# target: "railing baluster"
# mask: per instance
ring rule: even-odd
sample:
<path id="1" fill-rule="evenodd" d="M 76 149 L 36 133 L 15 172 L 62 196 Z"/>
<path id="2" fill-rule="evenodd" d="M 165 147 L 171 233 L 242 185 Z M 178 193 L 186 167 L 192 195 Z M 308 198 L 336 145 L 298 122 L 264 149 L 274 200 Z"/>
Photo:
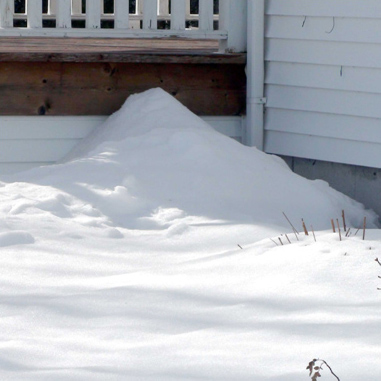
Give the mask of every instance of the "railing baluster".
<path id="1" fill-rule="evenodd" d="M 86 0 L 86 28 L 93 29 L 95 29 L 100 28 L 101 24 L 101 0 Z"/>
<path id="2" fill-rule="evenodd" d="M 169 0 L 159 0 L 159 15 L 164 16 L 168 16 L 169 14 Z"/>
<path id="3" fill-rule="evenodd" d="M 72 0 L 72 14 L 74 15 L 78 15 L 82 14 L 82 0 Z"/>
<path id="4" fill-rule="evenodd" d="M 158 6 L 157 0 L 144 0 L 143 5 L 143 29 L 151 29 L 156 30 L 157 28 L 157 4 Z"/>
<path id="5" fill-rule="evenodd" d="M 171 6 L 171 29 L 174 30 L 184 30 L 185 28 L 186 14 L 186 1 L 184 0 L 179 0 L 175 1 L 172 1 Z"/>
<path id="6" fill-rule="evenodd" d="M 129 0 L 115 0 L 114 4 L 115 24 L 115 28 L 118 29 L 125 29 L 129 28 Z"/>
<path id="7" fill-rule="evenodd" d="M 30 28 L 42 28 L 42 0 L 26 0 L 27 22 L 27 27 Z"/>
<path id="8" fill-rule="evenodd" d="M 48 0 L 48 14 L 51 15 L 55 15 L 57 12 L 57 0 Z"/>
<path id="9" fill-rule="evenodd" d="M 213 0 L 199 0 L 199 29 L 204 30 L 213 30 Z"/>
<path id="10" fill-rule="evenodd" d="M 13 22 L 14 4 L 14 0 L 0 0 L 0 28 L 9 28 L 13 27 Z"/>
<path id="11" fill-rule="evenodd" d="M 71 0 L 58 0 L 56 12 L 57 15 L 56 24 L 58 28 L 71 28 Z"/>

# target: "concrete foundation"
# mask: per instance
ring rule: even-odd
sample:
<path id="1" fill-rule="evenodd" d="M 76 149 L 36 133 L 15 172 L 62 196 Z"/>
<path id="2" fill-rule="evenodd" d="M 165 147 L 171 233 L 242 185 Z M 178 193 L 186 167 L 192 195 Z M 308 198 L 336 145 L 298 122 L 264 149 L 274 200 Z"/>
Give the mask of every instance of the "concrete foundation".
<path id="1" fill-rule="evenodd" d="M 381 169 L 350 165 L 321 161 L 289 157 L 282 157 L 293 171 L 298 174 L 309 179 L 321 179 L 328 182 L 331 187 L 364 204 L 366 208 L 373 209 L 381 217 Z"/>

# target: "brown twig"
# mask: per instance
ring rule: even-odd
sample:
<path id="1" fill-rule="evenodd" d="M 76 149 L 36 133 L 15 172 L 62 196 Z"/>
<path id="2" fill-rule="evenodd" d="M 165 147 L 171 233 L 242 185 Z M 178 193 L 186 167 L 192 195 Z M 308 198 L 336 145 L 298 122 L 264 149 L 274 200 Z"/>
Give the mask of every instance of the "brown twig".
<path id="1" fill-rule="evenodd" d="M 366 225 L 366 217 L 364 217 L 363 230 L 363 240 L 365 240 Z"/>
<path id="2" fill-rule="evenodd" d="M 356 236 L 360 229 L 361 228 L 358 228 L 355 234 L 355 236 Z"/>
<path id="3" fill-rule="evenodd" d="M 282 246 L 284 245 L 280 237 L 278 237 L 278 239 Z"/>
<path id="4" fill-rule="evenodd" d="M 277 246 L 279 246 L 274 240 L 270 238 L 271 241 Z"/>
<path id="5" fill-rule="evenodd" d="M 299 233 L 295 228 L 289 219 L 284 212 L 282 212 L 284 216 L 290 225 L 295 235 L 297 240 L 299 241 L 298 236 L 297 236 Z"/>
<path id="6" fill-rule="evenodd" d="M 379 259 L 377 257 L 375 260 L 381 267 L 381 263 Z"/>
<path id="7" fill-rule="evenodd" d="M 351 233 L 350 234 L 351 229 L 350 227 L 347 231 L 345 236 L 348 237 L 349 237 Z"/>
<path id="8" fill-rule="evenodd" d="M 305 235 L 308 236 L 309 234 L 304 221 L 302 218 L 302 224 L 304 231 Z"/>
<path id="9" fill-rule="evenodd" d="M 336 232 L 335 227 L 334 221 L 335 220 L 331 219 L 331 226 L 332 224 L 333 233 L 335 233 Z"/>
<path id="10" fill-rule="evenodd" d="M 285 234 L 285 236 L 289 243 L 291 244 L 291 242 L 287 234 Z"/>
<path id="11" fill-rule="evenodd" d="M 336 219 L 337 223 L 338 230 L 340 241 L 342 241 L 341 233 L 339 221 L 340 220 Z"/>
<path id="12" fill-rule="evenodd" d="M 242 250 L 243 250 L 242 246 L 238 244 L 237 246 Z"/>
<path id="13" fill-rule="evenodd" d="M 327 366 L 333 376 L 339 381 L 340 381 L 339 377 L 333 372 L 332 368 L 328 365 L 326 361 L 322 360 L 319 360 Z"/>
<path id="14" fill-rule="evenodd" d="M 343 224 L 344 231 L 346 232 L 346 225 L 345 216 L 345 212 L 346 211 L 342 210 L 342 214 Z"/>

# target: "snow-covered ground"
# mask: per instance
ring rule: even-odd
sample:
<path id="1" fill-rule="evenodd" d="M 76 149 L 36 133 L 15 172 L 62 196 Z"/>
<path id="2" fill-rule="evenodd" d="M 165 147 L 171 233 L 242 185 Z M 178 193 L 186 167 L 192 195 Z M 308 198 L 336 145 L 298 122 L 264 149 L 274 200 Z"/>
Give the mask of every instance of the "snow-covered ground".
<path id="1" fill-rule="evenodd" d="M 374 259 L 381 256 L 381 233 L 376 228 L 376 215 L 320 181 L 309 181 L 293 174 L 281 160 L 244 146 L 216 132 L 162 90 L 156 89 L 129 98 L 125 105 L 60 164 L 2 178 L 0 184 L 0 346 L 0 380 L 308 380 L 307 364 L 314 358 L 324 358 L 341 380 L 381 380 L 381 290 L 381 268 Z M 330 219 L 339 219 L 342 228 L 342 209 L 351 230 L 349 238 L 332 232 Z M 311 235 L 294 235 L 283 211 L 299 231 L 303 218 Z M 363 225 L 364 216 L 367 220 L 366 240 L 362 240 L 363 230 L 355 231 Z M 322 380 L 335 380 L 326 367 L 322 372 Z M 316 243 L 311 232 L 312 224 L 316 234 Z"/>

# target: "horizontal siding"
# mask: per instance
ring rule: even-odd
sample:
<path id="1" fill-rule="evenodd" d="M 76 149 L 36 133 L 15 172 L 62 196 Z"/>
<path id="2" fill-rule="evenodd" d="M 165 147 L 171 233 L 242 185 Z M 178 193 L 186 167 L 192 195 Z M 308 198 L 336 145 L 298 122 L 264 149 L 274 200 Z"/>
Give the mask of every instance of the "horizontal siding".
<path id="1" fill-rule="evenodd" d="M 274 15 L 293 16 L 297 15 L 301 16 L 328 17 L 344 17 L 351 18 L 355 17 L 364 18 L 381 18 L 381 2 L 378 0 L 266 0 L 266 13 L 269 15 Z"/>
<path id="2" fill-rule="evenodd" d="M 107 117 L 103 116 L 55 117 L 43 116 L 25 117 L 7 116 L 5 117 L 0 117 L 0 175 L 5 175 L 43 165 L 49 165 L 61 159 L 76 145 L 93 130 L 103 122 Z M 233 138 L 238 141 L 243 141 L 243 119 L 240 117 L 210 117 L 201 117 L 214 128 L 221 133 Z"/>
<path id="3" fill-rule="evenodd" d="M 265 123 L 265 150 L 271 153 L 329 161 L 377 167 L 381 166 L 381 2 L 370 0 L 302 0 L 267 0 L 266 5 L 266 39 L 265 56 L 266 64 L 265 91 L 267 100 Z"/>
<path id="4" fill-rule="evenodd" d="M 381 168 L 380 144 L 368 142 L 356 142 L 352 140 L 326 138 L 321 136 L 313 137 L 302 134 L 295 134 L 271 131 L 267 134 L 266 139 L 265 146 L 268 153 L 273 153 L 277 154 L 302 158 L 308 158 L 325 161 L 346 163 L 347 164 L 358 165 L 370 167 Z M 363 155 L 364 151 L 367 155 Z"/>

